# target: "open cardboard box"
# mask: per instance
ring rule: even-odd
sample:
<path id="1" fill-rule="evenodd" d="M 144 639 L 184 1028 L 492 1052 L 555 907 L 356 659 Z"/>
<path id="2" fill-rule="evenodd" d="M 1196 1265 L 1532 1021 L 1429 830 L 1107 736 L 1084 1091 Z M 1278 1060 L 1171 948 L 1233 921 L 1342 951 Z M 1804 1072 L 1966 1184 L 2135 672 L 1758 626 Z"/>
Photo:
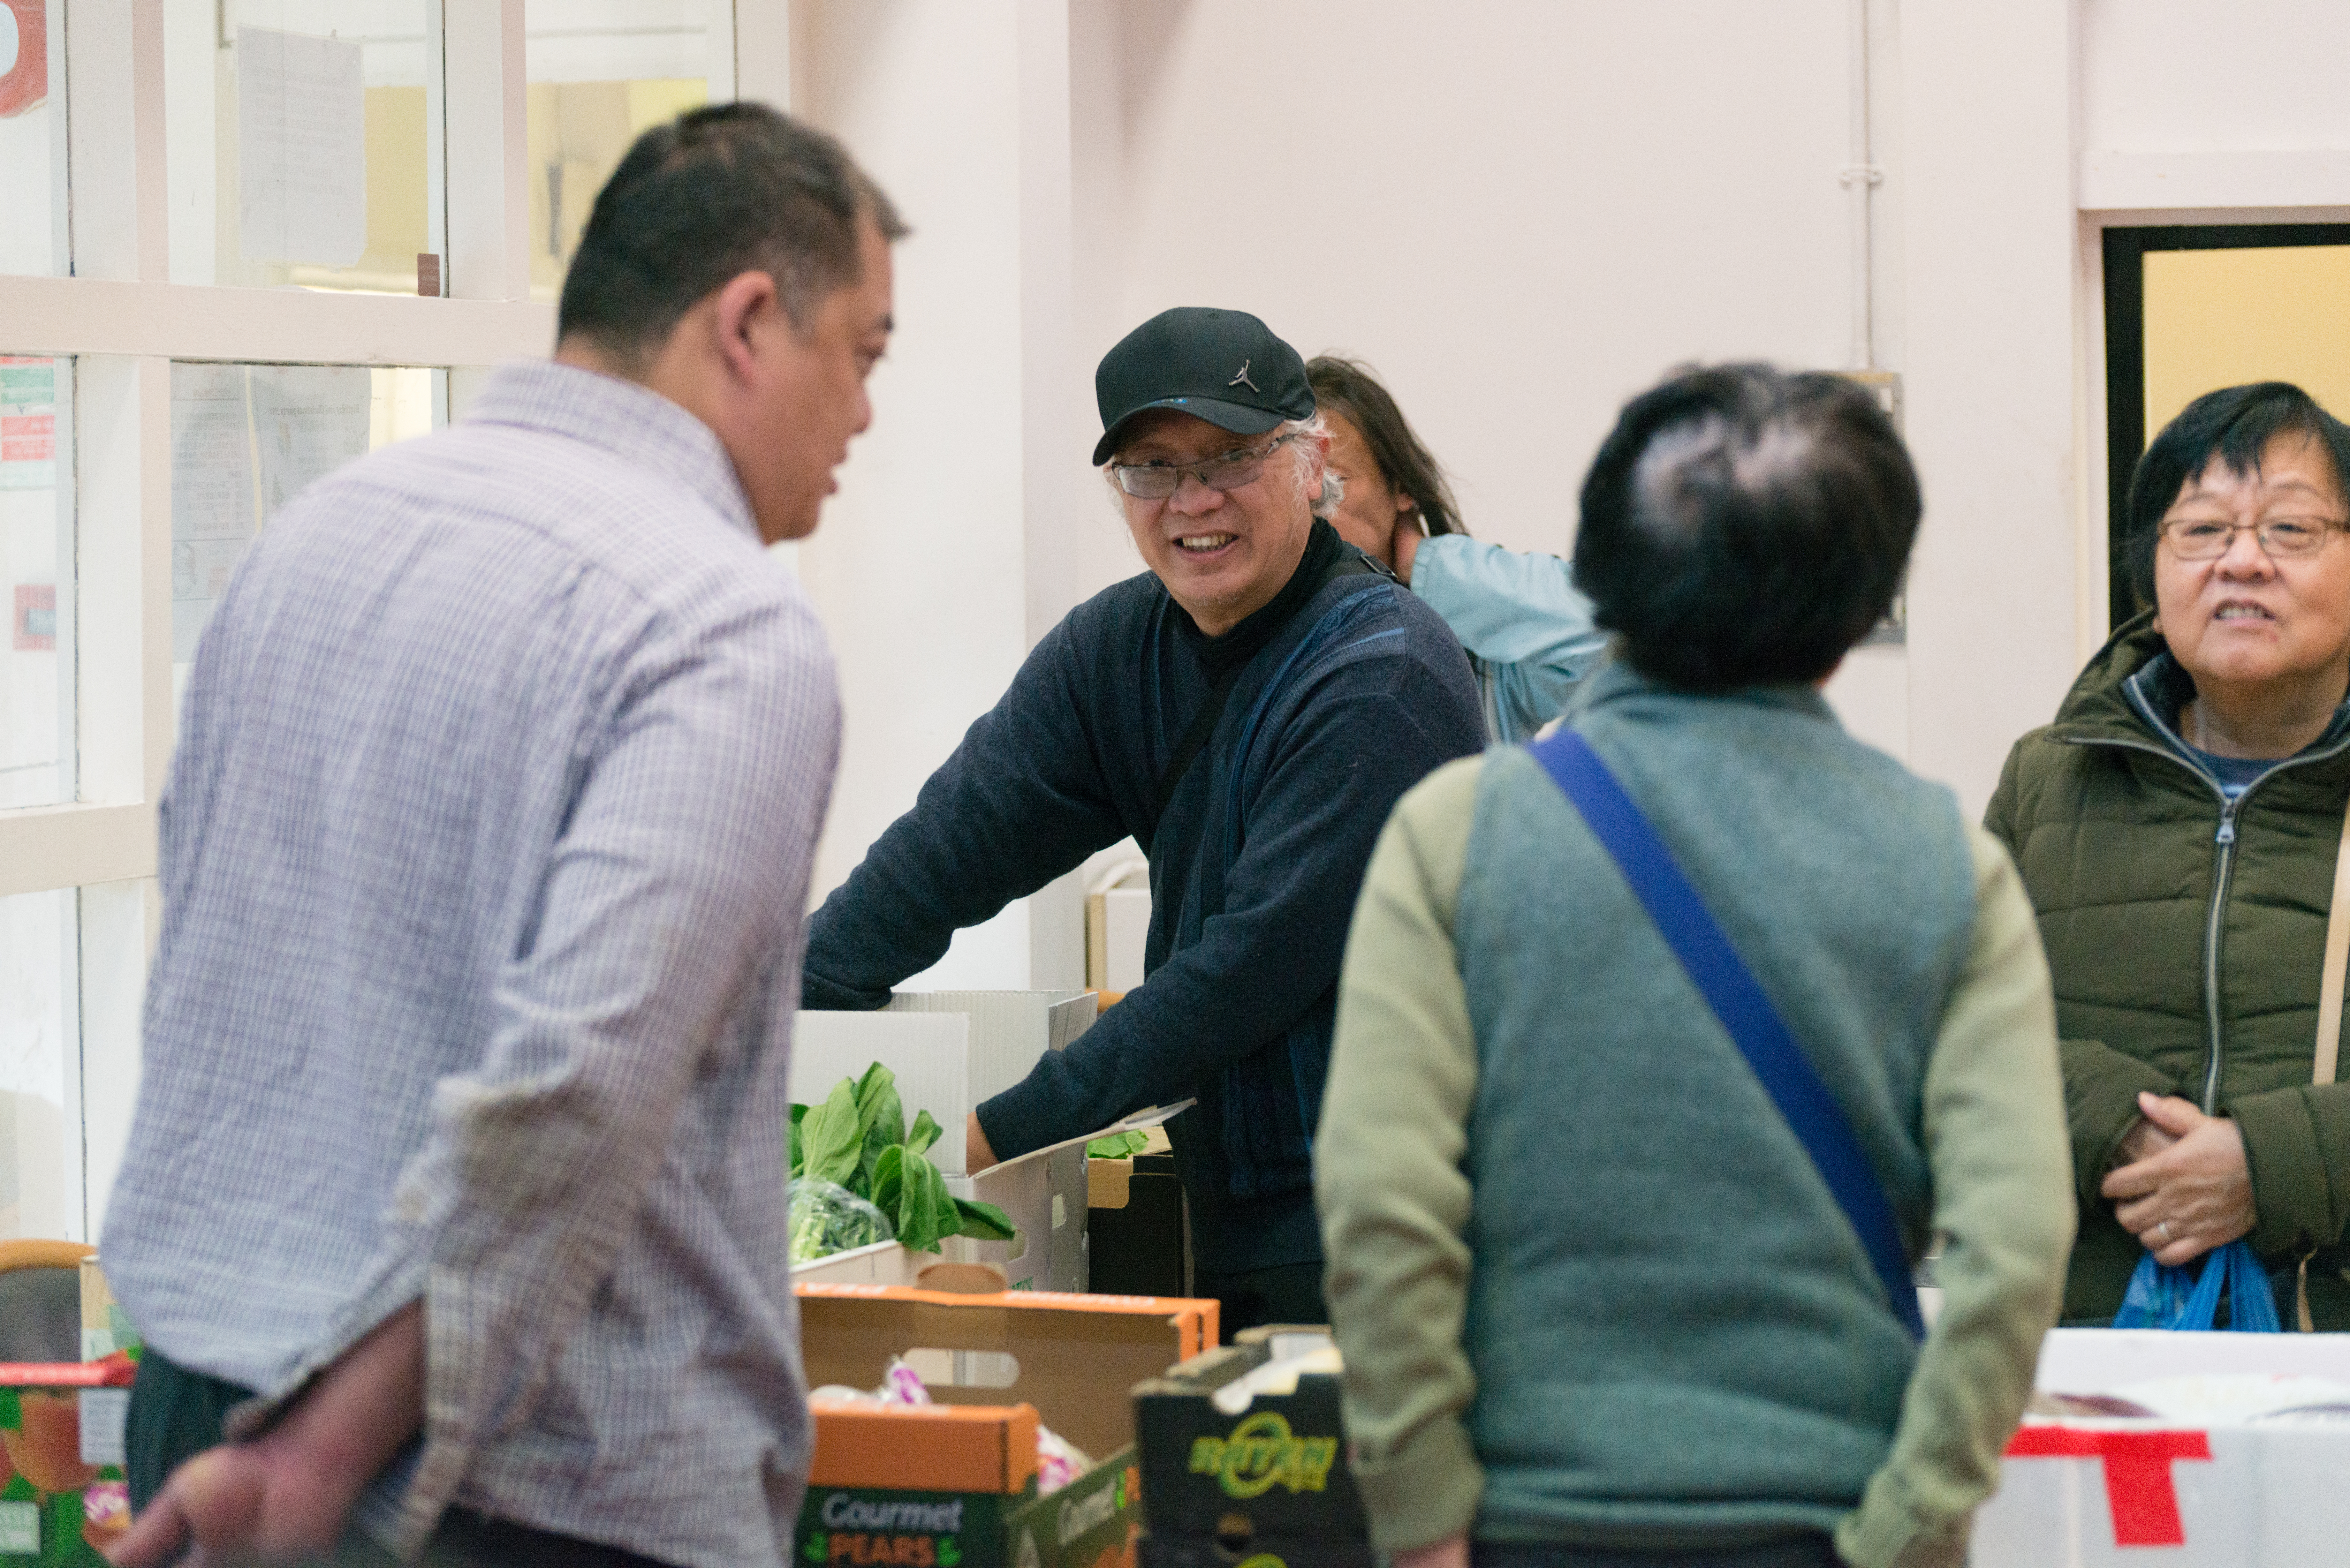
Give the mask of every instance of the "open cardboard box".
<path id="1" fill-rule="evenodd" d="M 1149 1532 L 1140 1550 L 1145 1568 L 1224 1568 L 1243 1562 L 1260 1568 L 1373 1568 L 1367 1518 L 1347 1462 L 1337 1375 L 1300 1371 L 1283 1386 L 1252 1388 L 1243 1381 L 1269 1364 L 1330 1345 L 1326 1327 L 1268 1325 L 1243 1331 L 1232 1345 L 1211 1349 L 1134 1388 Z"/>
<path id="2" fill-rule="evenodd" d="M 805 1366 L 811 1386 L 879 1387 L 892 1356 L 974 1369 L 975 1377 L 931 1385 L 932 1407 L 893 1408 L 815 1400 L 816 1455 L 794 1547 L 802 1564 L 896 1565 L 899 1568 L 1130 1568 L 1142 1520 L 1129 1388 L 1215 1343 L 1218 1306 L 1212 1302 L 1016 1292 L 964 1294 L 898 1286 L 796 1283 Z M 1035 1491 L 1036 1428 L 1041 1422 L 1096 1461 L 1070 1485 L 1045 1496 Z"/>
<path id="3" fill-rule="evenodd" d="M 1097 1013 L 1095 993 L 1078 991 L 967 991 L 899 993 L 881 1012 L 802 1012 L 795 1016 L 789 1090 L 794 1102 L 818 1105 L 840 1079 L 858 1077 L 877 1060 L 892 1071 L 908 1118 L 926 1108 L 942 1129 L 930 1153 L 952 1197 L 992 1203 L 1004 1211 L 1020 1233 L 1010 1242 L 950 1237 L 942 1245 L 946 1259 L 1003 1266 L 1014 1287 L 1077 1293 L 1087 1286 L 1085 1138 L 1068 1140 L 999 1164 L 973 1177 L 966 1171 L 965 1125 L 973 1106 L 1021 1080 L 1046 1051 L 1062 1049 L 1091 1025 Z"/>
<path id="4" fill-rule="evenodd" d="M 103 1552 L 127 1531 L 130 1511 L 123 1465 L 123 1423 L 136 1367 L 128 1354 L 114 1354 L 99 1361 L 54 1364 L 0 1364 L 0 1558 L 56 1568 L 104 1568 Z"/>
<path id="5" fill-rule="evenodd" d="M 2005 1452 L 1998 1491 L 1977 1513 L 1970 1561 L 1979 1568 L 2178 1565 L 2183 1568 L 2283 1568 L 2350 1560 L 2350 1420 L 2334 1417 L 2250 1418 L 2134 1418 L 2066 1414 L 2029 1417 Z M 2299 1376 L 2350 1385 L 2350 1334 L 2251 1334 L 2056 1329 L 2043 1342 L 2034 1386 L 2043 1395 L 2106 1396 L 2151 1380 L 2196 1376 Z"/>

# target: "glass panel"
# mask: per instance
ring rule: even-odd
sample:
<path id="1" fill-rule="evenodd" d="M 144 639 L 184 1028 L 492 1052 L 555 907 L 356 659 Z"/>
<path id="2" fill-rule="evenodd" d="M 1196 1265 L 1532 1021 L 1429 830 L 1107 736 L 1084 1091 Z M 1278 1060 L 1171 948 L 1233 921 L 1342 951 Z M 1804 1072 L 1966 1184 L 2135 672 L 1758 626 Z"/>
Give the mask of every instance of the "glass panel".
<path id="1" fill-rule="evenodd" d="M 82 1230 L 78 985 L 76 981 L 77 892 L 64 889 L 0 898 L 0 1238 L 79 1239 Z"/>
<path id="2" fill-rule="evenodd" d="M 68 271 L 62 93 L 51 92 L 51 82 L 62 76 L 63 29 L 50 11 L 62 11 L 61 0 L 0 0 L 0 274 L 63 275 Z"/>
<path id="3" fill-rule="evenodd" d="M 221 0 L 167 6 L 164 28 L 172 278 L 176 282 L 415 294 L 418 254 L 435 250 L 431 216 L 438 182 L 429 162 L 426 0 Z"/>
<path id="4" fill-rule="evenodd" d="M 359 455 L 435 427 L 445 401 L 445 370 L 409 368 L 174 362 L 171 383 L 174 693 L 182 689 L 202 631 L 250 542 L 283 505 L 310 482 Z"/>
<path id="5" fill-rule="evenodd" d="M 714 68 L 725 78 L 732 67 L 713 58 L 707 22 L 708 0 L 525 0 L 532 298 L 555 300 L 597 194 L 639 133 L 687 109 L 733 95 L 730 79 L 723 79 L 714 92 L 709 78 Z"/>
<path id="6" fill-rule="evenodd" d="M 70 426 L 71 360 L 0 356 L 0 586 L 9 618 L 8 632 L 0 640 L 0 808 L 52 805 L 74 799 L 75 716 L 72 627 L 74 539 Z"/>

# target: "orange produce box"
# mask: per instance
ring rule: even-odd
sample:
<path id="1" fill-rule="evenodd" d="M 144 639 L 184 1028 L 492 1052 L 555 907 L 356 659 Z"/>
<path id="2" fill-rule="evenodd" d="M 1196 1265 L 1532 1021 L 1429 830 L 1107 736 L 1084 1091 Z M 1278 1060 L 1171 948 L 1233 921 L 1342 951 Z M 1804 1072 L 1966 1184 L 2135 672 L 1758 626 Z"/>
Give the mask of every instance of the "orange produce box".
<path id="1" fill-rule="evenodd" d="M 920 1371 L 935 1405 L 913 1407 L 815 1400 L 816 1450 L 795 1547 L 803 1568 L 1132 1568 L 1142 1516 L 1129 1388 L 1216 1342 L 1214 1302 L 1016 1291 L 968 1294 L 899 1286 L 807 1283 L 797 1286 L 805 1363 L 810 1385 L 878 1389 L 893 1356 Z M 1082 1450 L 1095 1463 L 1059 1491 L 1036 1490 L 1038 1426 L 1043 1425 Z"/>

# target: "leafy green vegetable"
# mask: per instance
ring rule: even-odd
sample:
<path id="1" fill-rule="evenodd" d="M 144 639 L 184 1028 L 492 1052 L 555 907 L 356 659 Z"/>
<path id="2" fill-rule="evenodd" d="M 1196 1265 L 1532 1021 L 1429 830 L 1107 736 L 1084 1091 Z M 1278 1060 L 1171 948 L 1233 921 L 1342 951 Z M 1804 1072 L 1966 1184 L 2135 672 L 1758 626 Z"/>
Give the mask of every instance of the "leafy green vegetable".
<path id="1" fill-rule="evenodd" d="M 1087 1157 L 1097 1158 L 1122 1158 L 1141 1152 L 1149 1144 L 1148 1132 L 1138 1129 L 1129 1129 L 1091 1140 L 1087 1147 Z"/>
<path id="2" fill-rule="evenodd" d="M 789 1257 L 795 1263 L 891 1239 L 891 1228 L 885 1214 L 875 1206 L 839 1185 L 803 1179 L 791 1191 Z"/>
<path id="3" fill-rule="evenodd" d="M 993 1204 L 955 1198 L 953 1201 L 959 1216 L 962 1234 L 986 1241 L 1011 1241 L 1016 1237 L 1017 1231 L 1003 1210 Z"/>
<path id="4" fill-rule="evenodd" d="M 863 1135 L 853 1081 L 844 1078 L 833 1090 L 823 1106 L 812 1108 L 802 1123 L 803 1174 L 809 1179 L 849 1186 L 860 1168 Z"/>
<path id="5" fill-rule="evenodd" d="M 862 1137 L 858 1168 L 869 1191 L 875 1165 L 882 1150 L 907 1141 L 901 1104 L 895 1086 L 894 1075 L 878 1062 L 872 1064 L 856 1088 L 856 1097 Z"/>
<path id="6" fill-rule="evenodd" d="M 940 1125 L 925 1108 L 908 1127 L 893 1074 L 878 1061 L 858 1079 L 842 1079 L 819 1106 L 792 1106 L 792 1259 L 797 1262 L 890 1236 L 910 1248 L 936 1252 L 942 1240 L 958 1234 L 988 1241 L 1012 1241 L 1018 1233 L 1002 1210 L 993 1205 L 953 1198 L 926 1151 L 943 1135 Z"/>
<path id="7" fill-rule="evenodd" d="M 942 1135 L 942 1130 L 926 1109 L 919 1112 L 913 1127 L 903 1140 L 910 1151 L 918 1154 L 926 1152 Z"/>

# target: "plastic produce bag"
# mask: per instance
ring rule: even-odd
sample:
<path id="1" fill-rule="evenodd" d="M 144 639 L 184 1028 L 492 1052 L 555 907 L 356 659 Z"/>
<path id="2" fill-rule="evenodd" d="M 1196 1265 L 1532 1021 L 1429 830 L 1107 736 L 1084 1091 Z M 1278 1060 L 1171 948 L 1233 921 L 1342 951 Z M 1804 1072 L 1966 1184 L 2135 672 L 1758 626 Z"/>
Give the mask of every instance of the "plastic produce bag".
<path id="1" fill-rule="evenodd" d="M 2281 1330 L 2267 1274 L 2248 1244 L 2239 1240 L 2207 1254 L 2197 1272 L 2197 1265 L 2164 1266 L 2149 1252 L 2141 1259 L 2111 1325 L 2116 1328 L 2148 1328 L 2180 1331 L 2209 1331 L 2215 1328 L 2223 1283 L 2230 1302 L 2230 1331 L 2275 1333 Z"/>
<path id="2" fill-rule="evenodd" d="M 878 1242 L 895 1239 L 895 1231 L 880 1209 L 835 1182 L 802 1178 L 791 1186 L 789 1215 L 789 1260 L 795 1264 Z"/>

